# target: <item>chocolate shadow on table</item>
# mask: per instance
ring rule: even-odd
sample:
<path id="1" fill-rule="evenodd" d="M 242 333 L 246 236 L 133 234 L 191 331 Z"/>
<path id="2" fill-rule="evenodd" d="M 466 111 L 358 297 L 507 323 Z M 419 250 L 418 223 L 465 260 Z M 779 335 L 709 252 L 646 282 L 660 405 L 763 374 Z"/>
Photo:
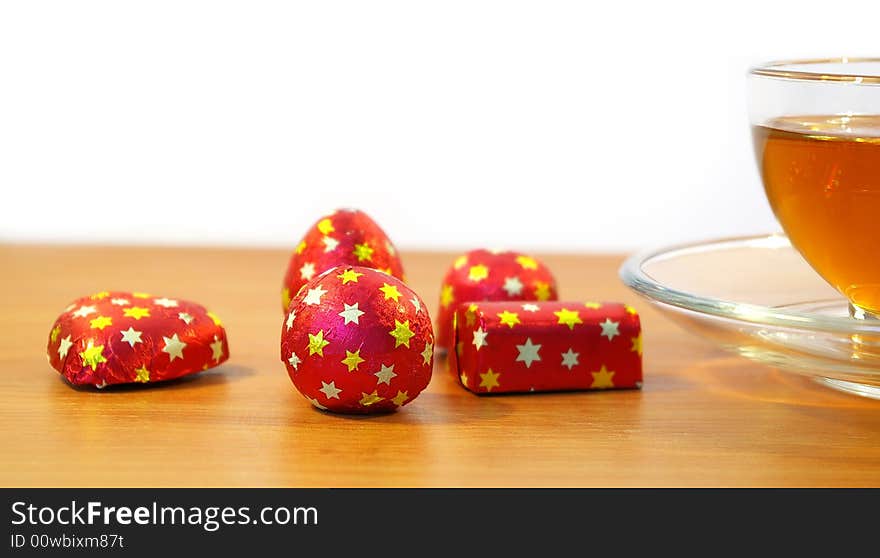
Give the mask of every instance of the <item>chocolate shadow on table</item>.
<path id="1" fill-rule="evenodd" d="M 59 374 L 58 378 L 62 383 L 76 391 L 89 393 L 112 394 L 118 394 L 136 391 L 163 390 L 170 390 L 195 387 L 200 388 L 235 382 L 253 375 L 257 372 L 251 367 L 232 365 L 223 365 L 219 367 L 169 380 L 156 382 L 123 384 L 111 385 L 101 389 L 90 385 L 78 385 L 72 384 Z"/>
<path id="2" fill-rule="evenodd" d="M 396 411 L 371 414 L 350 414 L 334 413 L 313 408 L 314 412 L 331 417 L 357 421 L 385 419 L 388 423 L 433 424 L 459 424 L 504 418 L 513 412 L 512 406 L 498 398 L 489 398 L 485 401 L 463 390 L 461 394 L 428 392 L 420 394 L 414 402 Z"/>

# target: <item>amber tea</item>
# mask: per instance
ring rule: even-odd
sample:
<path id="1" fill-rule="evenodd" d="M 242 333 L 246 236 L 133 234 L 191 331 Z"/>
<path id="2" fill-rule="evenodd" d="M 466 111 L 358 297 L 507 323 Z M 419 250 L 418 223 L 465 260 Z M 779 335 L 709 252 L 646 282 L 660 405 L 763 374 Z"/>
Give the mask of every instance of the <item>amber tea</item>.
<path id="1" fill-rule="evenodd" d="M 757 158 L 767 196 L 776 216 L 793 244 L 817 272 L 855 304 L 875 314 L 880 314 L 880 115 L 860 116 L 794 116 L 775 119 L 764 125 L 752 127 Z"/>

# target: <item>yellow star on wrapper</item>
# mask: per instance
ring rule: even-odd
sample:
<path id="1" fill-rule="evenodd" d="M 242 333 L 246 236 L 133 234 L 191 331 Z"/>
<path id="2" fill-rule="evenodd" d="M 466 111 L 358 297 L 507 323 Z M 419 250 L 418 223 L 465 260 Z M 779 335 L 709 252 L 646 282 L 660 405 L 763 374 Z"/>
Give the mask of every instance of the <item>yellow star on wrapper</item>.
<path id="1" fill-rule="evenodd" d="M 608 371 L 604 365 L 602 365 L 600 370 L 596 372 L 591 372 L 593 380 L 591 388 L 596 389 L 605 389 L 614 387 L 613 381 L 614 371 Z"/>
<path id="2" fill-rule="evenodd" d="M 534 295 L 538 301 L 546 301 L 550 299 L 551 294 L 550 290 L 550 286 L 547 282 L 535 281 L 535 286 Z"/>
<path id="3" fill-rule="evenodd" d="M 396 303 L 398 300 L 401 295 L 396 286 L 383 283 L 383 286 L 379 290 L 384 293 L 384 300 L 393 299 Z"/>
<path id="4" fill-rule="evenodd" d="M 360 348 L 354 352 L 346 351 L 346 358 L 340 361 L 348 367 L 348 371 L 351 372 L 356 371 L 360 363 L 364 362 L 364 359 L 359 356 Z"/>
<path id="5" fill-rule="evenodd" d="M 330 233 L 335 231 L 335 229 L 330 218 L 324 218 L 318 222 L 317 227 L 320 232 L 324 235 L 328 235 Z"/>
<path id="6" fill-rule="evenodd" d="M 487 266 L 480 264 L 472 266 L 469 270 L 468 277 L 471 281 L 478 282 L 482 280 L 487 278 L 489 274 L 489 270 Z"/>
<path id="7" fill-rule="evenodd" d="M 632 344 L 631 348 L 631 352 L 637 352 L 638 356 L 642 356 L 642 337 L 641 332 L 637 337 L 633 337 L 631 340 Z"/>
<path id="8" fill-rule="evenodd" d="M 478 306 L 475 304 L 471 303 L 468 308 L 465 314 L 466 324 L 469 327 L 474 325 L 476 321 Z"/>
<path id="9" fill-rule="evenodd" d="M 494 373 L 491 368 L 485 373 L 480 373 L 481 381 L 478 387 L 482 387 L 486 389 L 486 391 L 491 392 L 492 388 L 501 386 L 498 380 L 500 373 Z"/>
<path id="10" fill-rule="evenodd" d="M 364 274 L 360 273 L 350 269 L 344 271 L 340 274 L 336 276 L 342 280 L 342 285 L 346 284 L 350 282 L 358 282 L 358 278 Z"/>
<path id="11" fill-rule="evenodd" d="M 441 305 L 445 308 L 449 306 L 454 300 L 453 291 L 453 287 L 450 285 L 443 285 L 441 291 Z"/>
<path id="12" fill-rule="evenodd" d="M 409 348 L 409 339 L 415 335 L 411 330 L 409 326 L 409 320 L 402 323 L 395 319 L 395 329 L 389 332 L 390 335 L 396 339 L 395 348 L 401 345 L 403 345 Z"/>
<path id="13" fill-rule="evenodd" d="M 139 292 L 135 292 L 131 295 L 135 298 L 139 298 L 143 299 L 150 298 L 151 295 L 149 293 Z"/>
<path id="14" fill-rule="evenodd" d="M 392 402 L 399 407 L 405 403 L 409 398 L 407 391 L 402 391 L 398 390 L 397 394 L 393 399 L 392 397 Z"/>
<path id="15" fill-rule="evenodd" d="M 460 375 L 460 380 L 462 384 L 462 385 L 467 386 L 468 381 L 468 377 L 466 373 L 463 370 Z"/>
<path id="16" fill-rule="evenodd" d="M 501 313 L 496 314 L 500 319 L 500 323 L 503 325 L 508 325 L 511 329 L 516 325 L 521 323 L 518 317 L 518 313 L 510 312 L 505 310 Z"/>
<path id="17" fill-rule="evenodd" d="M 384 398 L 377 395 L 377 390 L 373 390 L 375 391 L 370 394 L 362 393 L 362 397 L 359 403 L 363 406 L 369 406 L 384 400 Z"/>
<path id="18" fill-rule="evenodd" d="M 144 317 L 150 317 L 150 310 L 147 308 L 133 306 L 135 307 L 125 308 L 123 309 L 123 313 L 125 317 L 129 317 L 138 320 Z"/>
<path id="19" fill-rule="evenodd" d="M 92 295 L 91 296 L 90 298 L 94 300 L 99 300 L 107 297 L 111 294 L 107 291 L 103 291 Z"/>
<path id="20" fill-rule="evenodd" d="M 50 342 L 54 344 L 56 342 L 61 331 L 61 327 L 60 325 L 56 325 L 56 327 L 51 331 L 50 338 Z"/>
<path id="21" fill-rule="evenodd" d="M 584 306 L 591 309 L 598 309 L 602 307 L 601 303 L 595 302 L 585 302 Z"/>
<path id="22" fill-rule="evenodd" d="M 213 321 L 213 323 L 217 326 L 221 326 L 222 322 L 220 318 L 213 312 L 210 311 L 205 314 Z"/>
<path id="23" fill-rule="evenodd" d="M 558 325 L 567 325 L 573 331 L 575 324 L 581 324 L 583 323 L 577 311 L 572 311 L 564 308 L 559 311 L 552 312 L 558 317 Z"/>
<path id="24" fill-rule="evenodd" d="M 217 363 L 223 356 L 223 341 L 215 335 L 213 336 L 214 341 L 209 345 L 212 351 L 212 359 Z"/>
<path id="25" fill-rule="evenodd" d="M 309 351 L 309 355 L 317 354 L 323 358 L 323 348 L 329 345 L 329 341 L 325 341 L 323 330 L 320 330 L 318 334 L 308 334 L 309 339 L 309 343 L 308 347 Z"/>
<path id="26" fill-rule="evenodd" d="M 136 374 L 135 382 L 146 383 L 150 381 L 150 373 L 146 366 L 142 365 L 141 367 L 135 370 Z"/>
<path id="27" fill-rule="evenodd" d="M 632 315 L 637 315 L 637 310 L 633 307 L 629 305 L 625 305 L 624 307 L 626 312 Z"/>
<path id="28" fill-rule="evenodd" d="M 298 254 L 302 254 L 306 248 L 307 247 L 307 243 L 303 240 L 297 245 L 296 252 Z"/>
<path id="29" fill-rule="evenodd" d="M 281 292 L 282 300 L 284 308 L 288 308 L 291 300 L 289 288 L 285 287 L 286 288 L 283 288 Z"/>
<path id="30" fill-rule="evenodd" d="M 459 269 L 464 266 L 467 262 L 467 256 L 465 255 L 464 255 L 457 257 L 453 264 L 454 269 Z"/>
<path id="31" fill-rule="evenodd" d="M 93 329 L 97 329 L 102 330 L 106 327 L 112 324 L 112 318 L 105 316 L 100 316 L 90 321 L 90 327 Z"/>
<path id="32" fill-rule="evenodd" d="M 91 367 L 94 372 L 98 364 L 107 362 L 107 359 L 102 354 L 104 345 L 96 346 L 93 345 L 93 341 L 89 341 L 85 350 L 79 354 L 82 360 L 82 365 Z"/>
<path id="33" fill-rule="evenodd" d="M 538 266 L 536 260 L 528 256 L 518 256 L 515 261 L 520 264 L 523 269 L 529 269 L 536 270 Z"/>
<path id="34" fill-rule="evenodd" d="M 357 258 L 359 262 L 370 261 L 374 250 L 366 243 L 361 244 L 357 244 L 354 246 L 353 255 Z"/>
<path id="35" fill-rule="evenodd" d="M 433 355 L 433 343 L 427 343 L 421 355 L 423 358 L 423 365 L 427 365 L 431 364 Z"/>

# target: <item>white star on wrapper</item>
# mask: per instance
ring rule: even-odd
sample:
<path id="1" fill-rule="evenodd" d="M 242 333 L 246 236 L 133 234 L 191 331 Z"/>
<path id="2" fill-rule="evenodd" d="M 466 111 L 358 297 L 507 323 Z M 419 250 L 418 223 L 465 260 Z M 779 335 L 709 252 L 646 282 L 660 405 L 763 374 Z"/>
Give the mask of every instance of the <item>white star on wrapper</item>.
<path id="1" fill-rule="evenodd" d="M 131 304 L 130 303 L 127 299 L 123 298 L 114 298 L 110 300 L 113 305 L 123 306 Z"/>
<path id="2" fill-rule="evenodd" d="M 183 321 L 184 323 L 188 325 L 192 322 L 194 318 L 190 314 L 182 312 L 178 314 L 179 319 Z"/>
<path id="3" fill-rule="evenodd" d="M 313 263 L 308 262 L 303 265 L 300 269 L 301 278 L 307 281 L 312 279 L 315 273 L 315 267 Z"/>
<path id="4" fill-rule="evenodd" d="M 292 326 L 296 316 L 296 314 L 295 310 L 292 310 L 289 314 L 286 320 L 286 329 L 288 329 L 289 330 Z"/>
<path id="5" fill-rule="evenodd" d="M 509 297 L 514 297 L 520 295 L 523 289 L 523 285 L 519 278 L 514 276 L 515 277 L 511 277 L 505 278 L 504 283 L 502 289 L 506 291 Z"/>
<path id="6" fill-rule="evenodd" d="M 172 362 L 177 358 L 183 359 L 183 351 L 187 344 L 179 340 L 178 335 L 176 333 L 170 338 L 162 336 L 165 344 L 162 351 L 170 355 L 170 361 Z"/>
<path id="7" fill-rule="evenodd" d="M 178 306 L 178 301 L 166 298 L 160 298 L 154 300 L 154 304 L 167 308 L 176 307 Z"/>
<path id="8" fill-rule="evenodd" d="M 58 350 L 59 358 L 64 359 L 67 355 L 70 348 L 73 344 L 71 341 L 71 335 L 66 336 L 68 337 L 60 339 L 60 344 Z"/>
<path id="9" fill-rule="evenodd" d="M 335 381 L 331 381 L 329 384 L 321 381 L 323 387 L 318 390 L 324 393 L 328 400 L 331 399 L 339 399 L 338 394 L 342 392 L 343 390 L 336 387 L 335 385 Z"/>
<path id="10" fill-rule="evenodd" d="M 328 236 L 324 236 L 322 240 L 325 246 L 324 251 L 325 253 L 333 251 L 339 245 L 339 241 L 332 237 Z"/>
<path id="11" fill-rule="evenodd" d="M 212 358 L 215 362 L 219 362 L 223 355 L 223 341 L 215 335 L 213 338 L 214 342 L 210 344 L 212 352 Z"/>
<path id="12" fill-rule="evenodd" d="M 359 303 L 355 303 L 354 305 L 350 305 L 343 303 L 344 307 L 344 310 L 337 314 L 344 318 L 344 325 L 348 324 L 352 322 L 359 325 L 359 317 L 365 314 L 365 312 L 359 310 Z"/>
<path id="13" fill-rule="evenodd" d="M 316 398 L 308 398 L 308 399 L 312 405 L 321 410 L 327 410 L 327 407 L 326 407 L 319 402 Z"/>
<path id="14" fill-rule="evenodd" d="M 128 343 L 133 348 L 135 344 L 143 342 L 141 338 L 142 332 L 134 330 L 133 327 L 129 327 L 127 331 L 121 331 L 122 337 L 122 341 Z"/>
<path id="15" fill-rule="evenodd" d="M 320 285 L 316 287 L 309 289 L 306 296 L 303 301 L 305 303 L 311 305 L 319 305 L 321 302 L 321 297 L 328 291 L 324 290 Z"/>
<path id="16" fill-rule="evenodd" d="M 396 255 L 396 251 L 394 247 L 390 242 L 386 240 L 385 243 L 385 247 L 388 253 L 392 256 Z"/>
<path id="17" fill-rule="evenodd" d="M 562 362 L 561 365 L 567 367 L 570 372 L 574 366 L 579 365 L 578 359 L 579 353 L 574 353 L 571 347 L 567 352 L 561 354 L 562 358 Z"/>
<path id="18" fill-rule="evenodd" d="M 415 307 L 416 313 L 419 313 L 421 310 L 421 303 L 418 298 L 419 297 L 415 296 L 410 300 L 414 307 Z"/>
<path id="19" fill-rule="evenodd" d="M 535 304 L 529 303 L 527 303 L 522 305 L 522 309 L 525 311 L 532 312 L 536 312 L 540 310 L 539 306 Z"/>
<path id="20" fill-rule="evenodd" d="M 85 317 L 91 314 L 96 313 L 96 310 L 94 306 L 82 306 L 75 312 L 73 314 L 74 317 Z"/>
<path id="21" fill-rule="evenodd" d="M 487 346 L 486 338 L 489 332 L 484 331 L 481 326 L 478 330 L 474 331 L 472 344 L 476 347 L 476 350 L 478 350 L 483 346 Z"/>
<path id="22" fill-rule="evenodd" d="M 542 361 L 539 352 L 541 346 L 540 344 L 534 345 L 529 337 L 524 344 L 516 346 L 519 353 L 518 357 L 516 359 L 517 362 L 524 362 L 528 369 L 534 361 Z"/>
<path id="23" fill-rule="evenodd" d="M 601 336 L 605 336 L 610 342 L 615 336 L 619 335 L 619 322 L 612 321 L 606 317 L 606 320 L 600 324 L 602 331 Z"/>
<path id="24" fill-rule="evenodd" d="M 293 352 L 288 360 L 288 361 L 293 368 L 298 371 L 298 365 L 302 362 L 300 358 L 297 356 L 295 352 Z"/>
<path id="25" fill-rule="evenodd" d="M 377 383 L 384 383 L 390 386 L 390 380 L 398 375 L 394 372 L 394 365 L 387 367 L 383 364 L 380 370 L 374 374 L 378 379 Z"/>

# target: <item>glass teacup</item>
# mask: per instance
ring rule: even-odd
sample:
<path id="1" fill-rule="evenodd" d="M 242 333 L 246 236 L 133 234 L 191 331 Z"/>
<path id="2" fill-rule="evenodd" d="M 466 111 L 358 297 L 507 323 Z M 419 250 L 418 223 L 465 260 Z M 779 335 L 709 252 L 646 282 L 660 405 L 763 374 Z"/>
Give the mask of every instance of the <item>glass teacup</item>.
<path id="1" fill-rule="evenodd" d="M 851 302 L 851 315 L 861 318 L 880 315 L 880 58 L 837 59 L 773 62 L 753 68 L 749 74 L 749 107 L 756 157 L 767 197 L 774 212 L 793 245 L 816 271 Z"/>

